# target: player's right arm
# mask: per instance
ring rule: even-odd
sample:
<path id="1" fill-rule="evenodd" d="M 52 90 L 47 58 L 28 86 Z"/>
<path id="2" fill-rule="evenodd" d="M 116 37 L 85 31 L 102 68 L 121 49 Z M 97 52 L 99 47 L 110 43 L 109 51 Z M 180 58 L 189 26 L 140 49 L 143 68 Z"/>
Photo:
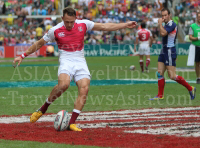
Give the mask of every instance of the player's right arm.
<path id="1" fill-rule="evenodd" d="M 24 54 L 23 54 L 19 57 L 15 58 L 13 62 L 13 66 L 15 67 L 15 63 L 18 63 L 18 67 L 19 66 L 23 59 L 27 56 L 33 53 L 39 49 L 48 42 L 52 42 L 55 38 L 54 34 L 54 30 L 55 30 L 53 26 L 43 37 L 44 38 L 42 38 L 36 42 L 26 50 Z"/>
<path id="2" fill-rule="evenodd" d="M 149 46 L 151 47 L 153 43 L 153 36 L 151 30 L 150 33 L 150 37 Z"/>
<path id="3" fill-rule="evenodd" d="M 136 39 L 134 47 L 134 52 L 136 52 L 136 46 L 137 46 L 139 42 L 139 38 L 137 36 Z"/>
<path id="4" fill-rule="evenodd" d="M 139 42 L 139 29 L 136 33 L 136 38 L 134 46 L 134 52 L 136 52 L 136 48 Z"/>
<path id="5" fill-rule="evenodd" d="M 191 27 L 189 29 L 189 38 L 191 41 L 195 41 L 200 40 L 200 39 L 197 38 L 199 37 L 193 37 L 193 31 Z"/>
<path id="6" fill-rule="evenodd" d="M 19 66 L 25 56 L 27 56 L 33 53 L 39 49 L 44 45 L 46 44 L 46 42 L 42 37 L 40 40 L 36 42 L 26 50 L 24 54 L 23 53 L 20 57 L 16 57 L 13 62 L 14 66 L 17 61 L 18 65 Z"/>

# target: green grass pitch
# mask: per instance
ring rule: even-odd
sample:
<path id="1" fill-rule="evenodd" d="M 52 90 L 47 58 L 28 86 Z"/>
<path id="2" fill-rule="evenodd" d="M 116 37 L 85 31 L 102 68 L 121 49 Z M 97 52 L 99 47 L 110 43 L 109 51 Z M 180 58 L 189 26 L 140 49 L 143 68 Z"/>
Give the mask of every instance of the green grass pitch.
<path id="1" fill-rule="evenodd" d="M 187 89 L 180 85 L 175 83 L 165 84 L 165 99 L 158 101 L 149 101 L 148 98 L 154 97 L 157 93 L 157 84 L 144 84 L 122 85 L 91 86 L 87 101 L 83 111 L 102 111 L 126 109 L 158 108 L 179 107 L 200 106 L 200 100 L 199 85 L 195 84 L 191 84 L 197 88 L 196 99 L 191 101 Z M 157 60 L 158 56 L 151 56 L 150 70 L 150 74 L 140 72 L 139 61 L 138 57 L 87 57 L 86 59 L 92 76 L 92 80 L 117 79 L 157 79 L 156 74 Z M 36 110 L 42 105 L 53 87 L 33 87 L 23 88 L 17 87 L 19 88 L 0 88 L 0 115 L 11 115 L 30 114 Z M 13 68 L 11 62 L 4 62 L 0 63 L 0 82 L 32 81 L 48 81 L 57 80 L 58 61 L 56 57 L 54 58 L 36 58 L 39 59 L 51 59 L 54 61 L 34 62 L 29 62 L 32 58 L 27 59 L 22 62 L 21 66 L 16 69 Z M 72 111 L 74 101 L 78 93 L 77 87 L 71 86 L 68 90 L 49 107 L 47 113 L 56 113 L 60 110 L 66 110 L 70 112 Z M 19 147 L 30 147 L 29 144 L 32 143 L 38 147 L 47 147 L 46 143 L 10 141 L 0 140 L 0 147 L 13 147 L 19 144 Z M 183 72 L 178 70 L 177 74 L 183 76 L 187 80 L 196 80 L 196 76 L 194 71 L 192 72 L 187 71 Z M 187 56 L 178 56 L 177 61 L 177 68 L 182 67 L 186 67 Z M 64 147 L 64 145 L 49 143 L 48 147 Z M 136 65 L 136 71 L 129 71 L 129 65 Z M 165 78 L 169 79 L 166 71 Z M 67 144 L 67 147 L 75 147 Z"/>

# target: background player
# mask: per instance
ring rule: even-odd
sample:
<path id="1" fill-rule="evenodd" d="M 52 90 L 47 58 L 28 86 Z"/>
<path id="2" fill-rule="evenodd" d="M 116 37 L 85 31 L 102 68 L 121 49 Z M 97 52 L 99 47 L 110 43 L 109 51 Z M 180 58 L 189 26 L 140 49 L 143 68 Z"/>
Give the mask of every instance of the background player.
<path id="1" fill-rule="evenodd" d="M 196 83 L 199 84 L 200 84 L 200 12 L 197 12 L 197 23 L 194 23 L 190 25 L 189 33 L 189 37 L 192 42 L 192 43 L 195 47 L 195 69 L 197 78 Z"/>
<path id="2" fill-rule="evenodd" d="M 176 56 L 177 58 L 175 43 L 177 35 L 178 29 L 176 25 L 177 24 L 173 22 L 170 17 L 170 13 L 169 9 L 165 8 L 161 10 L 162 16 L 163 17 L 158 20 L 159 30 L 160 28 L 160 34 L 163 38 L 162 39 L 163 49 L 162 49 L 158 59 L 158 69 L 157 73 L 158 81 L 158 95 L 150 100 L 155 100 L 164 99 L 163 95 L 164 93 L 165 80 L 163 76 L 164 76 L 164 72 L 166 71 L 167 68 L 169 78 L 173 80 L 184 86 L 188 89 L 190 96 L 190 98 L 191 100 L 195 98 L 195 96 L 196 88 L 191 86 L 185 81 L 183 77 L 176 75 Z M 164 21 L 165 25 L 163 28 L 162 24 Z"/>
<path id="3" fill-rule="evenodd" d="M 152 45 L 153 39 L 152 34 L 150 30 L 146 29 L 146 25 L 143 21 L 143 23 L 141 23 L 141 29 L 137 31 L 136 36 L 136 42 L 134 48 L 134 52 L 136 52 L 136 47 L 138 44 L 139 41 L 139 59 L 140 59 L 139 61 L 142 73 L 143 71 L 144 73 L 143 55 L 146 55 L 146 66 L 145 68 L 147 73 L 149 72 L 148 67 L 150 63 L 150 48 Z"/>
<path id="4" fill-rule="evenodd" d="M 61 94 L 67 90 L 70 85 L 70 82 L 73 78 L 76 83 L 78 87 L 78 97 L 74 104 L 74 108 L 69 124 L 69 129 L 75 131 L 83 131 L 75 126 L 75 122 L 77 118 L 82 110 L 86 101 L 86 98 L 88 94 L 90 83 L 90 75 L 84 55 L 84 36 L 86 31 L 95 30 L 109 31 L 113 31 L 126 28 L 133 28 L 138 24 L 133 21 L 131 22 L 115 24 L 116 23 L 95 23 L 91 21 L 87 20 L 76 20 L 76 11 L 72 8 L 68 7 L 63 10 L 63 15 L 62 19 L 63 21 L 50 29 L 43 37 L 43 38 L 36 42 L 23 54 L 21 56 L 14 59 L 14 65 L 17 61 L 19 66 L 23 58 L 27 56 L 41 48 L 45 44 L 54 40 L 57 42 L 60 52 L 59 61 L 60 63 L 58 71 L 58 84 L 54 87 L 46 101 L 42 107 L 32 114 L 30 118 L 30 122 L 34 123 L 46 112 L 49 105 L 58 98 Z"/>

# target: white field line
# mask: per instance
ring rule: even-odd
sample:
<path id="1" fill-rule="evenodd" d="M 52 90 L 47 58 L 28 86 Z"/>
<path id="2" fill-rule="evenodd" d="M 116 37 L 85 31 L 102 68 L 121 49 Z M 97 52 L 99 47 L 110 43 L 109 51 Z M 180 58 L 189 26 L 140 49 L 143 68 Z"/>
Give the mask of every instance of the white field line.
<path id="1" fill-rule="evenodd" d="M 200 127 L 200 123 L 199 122 L 187 123 L 174 123 L 158 124 L 151 125 L 145 124 L 136 124 L 134 123 L 136 122 L 132 122 L 135 124 L 132 125 L 125 125 L 128 123 L 124 122 L 120 122 L 118 123 L 100 123 L 84 124 L 79 124 L 79 127 L 82 128 L 104 128 L 108 127 L 113 128 L 123 128 L 121 127 L 125 128 L 123 127 L 130 128 L 135 127 L 135 128 L 150 127 L 148 128 L 155 127 L 160 127 L 165 128 L 165 126 L 171 126 L 173 127 L 185 125 L 189 126 L 190 125 L 196 125 Z M 164 121 L 168 121 L 166 120 L 161 120 Z M 118 125 L 121 124 L 121 126 Z M 112 125 L 115 124 L 114 126 Z M 139 123 L 138 121 L 137 123 Z"/>
<path id="2" fill-rule="evenodd" d="M 152 134 L 156 135 L 163 134 L 172 135 L 188 137 L 192 136 L 195 137 L 200 137 L 200 125 L 189 125 L 187 126 L 183 126 L 169 127 L 153 129 L 149 128 L 150 129 L 143 129 L 139 130 L 127 131 L 127 130 L 123 132 L 129 133 L 133 133 L 148 134 Z"/>
<path id="3" fill-rule="evenodd" d="M 143 120 L 128 122 L 125 123 L 142 123 L 147 122 L 145 123 L 156 122 L 172 121 L 176 121 L 180 120 L 180 121 L 184 120 L 184 121 L 188 119 L 186 118 L 196 118 L 200 117 L 199 115 L 185 115 L 183 116 L 167 116 L 149 117 L 141 117 L 131 118 L 133 117 L 125 118 L 116 118 L 112 119 L 107 117 L 105 118 L 104 116 L 94 119 L 94 117 L 88 116 L 78 116 L 80 117 L 76 120 L 79 121 L 95 121 L 98 123 L 94 123 L 92 124 L 97 124 L 102 120 L 108 120 L 109 122 L 105 123 L 114 124 L 118 124 L 123 123 L 125 122 L 116 122 L 116 120 L 130 120 L 141 119 L 145 119 Z M 10 124 L 11 123 L 23 123 L 30 122 L 30 117 L 28 116 L 21 116 L 17 117 L 4 117 L 0 118 L 0 123 Z M 53 115 L 42 116 L 37 122 L 54 122 L 54 119 L 56 115 L 55 114 Z M 164 120 L 165 119 L 163 118 L 172 118 L 170 119 Z M 115 120 L 114 122 L 110 122 L 113 120 Z M 148 119 L 153 119 L 151 120 L 146 120 Z M 85 124 L 89 124 L 87 123 L 82 123 Z M 164 119 L 162 120 L 159 119 Z M 183 118 L 185 119 L 182 119 Z"/>
<path id="4" fill-rule="evenodd" d="M 200 135 L 200 117 L 199 113 L 200 107 L 189 107 L 185 108 L 178 108 L 152 109 L 130 110 L 117 111 L 99 112 L 89 112 L 81 113 L 81 116 L 79 116 L 78 121 L 85 121 L 89 123 L 80 123 L 78 127 L 85 128 L 104 128 L 108 127 L 113 128 L 126 128 L 125 132 L 130 133 L 153 134 L 164 134 L 180 136 L 186 136 L 186 137 L 190 136 L 199 137 Z M 30 116 L 10 116 L 6 117 L 0 117 L 0 123 L 21 123 L 30 122 Z M 39 122 L 53 122 L 56 114 L 49 115 L 45 115 L 40 118 Z M 130 122 L 117 122 L 117 120 L 133 120 Z M 147 129 L 143 129 L 127 130 L 131 128 L 149 128 Z M 107 120 L 107 122 L 101 122 L 101 120 Z M 196 119 L 189 120 L 194 117 Z M 185 123 L 178 123 L 179 121 Z M 184 113 L 180 112 L 184 110 Z M 94 123 L 90 123 L 91 120 Z M 171 123 L 165 123 L 169 121 Z"/>
<path id="5" fill-rule="evenodd" d="M 131 110 L 114 111 L 102 112 L 91 112 L 81 113 L 81 115 L 104 115 L 117 114 L 121 114 L 136 113 L 141 113 L 156 112 L 169 112 L 184 111 L 199 111 L 200 109 L 200 107 L 187 107 L 183 108 L 167 108 L 161 109 L 157 108 L 149 109 Z"/>
<path id="6" fill-rule="evenodd" d="M 130 120 L 143 119 L 147 120 L 148 119 L 156 119 L 173 118 L 171 119 L 180 118 L 199 118 L 200 116 L 200 115 L 189 115 L 173 116 L 163 116 L 147 117 L 132 117 L 128 115 L 124 115 L 122 116 L 91 116 L 79 116 L 77 120 L 78 121 L 93 121 L 98 120 L 98 123 L 101 120 L 110 120 L 108 121 L 115 120 Z M 4 117 L 0 118 L 0 123 L 8 123 L 6 124 L 13 123 L 21 123 L 30 122 L 30 117 L 28 116 L 20 116 L 18 117 Z M 45 116 L 43 116 L 37 121 L 40 122 L 53 122 L 56 115 L 49 115 Z"/>
<path id="7" fill-rule="evenodd" d="M 196 70 L 194 68 L 190 69 L 192 68 L 176 68 L 176 71 L 189 72 L 194 72 Z M 153 68 L 149 68 L 152 69 L 157 70 L 157 67 L 151 67 Z"/>
<path id="8" fill-rule="evenodd" d="M 144 119 L 152 119 L 171 118 L 199 118 L 200 116 L 200 115 L 196 115 L 196 113 L 187 115 L 172 115 L 167 112 L 178 111 L 198 111 L 200 108 L 200 107 L 189 107 L 187 108 L 175 108 L 157 109 L 153 109 L 133 110 L 116 111 L 104 112 L 91 112 L 81 113 L 81 116 L 79 116 L 78 121 L 85 121 L 104 120 L 125 120 Z M 14 117 L 11 116 L 7 117 L 0 117 L 0 123 L 20 123 L 29 122 L 29 116 L 20 116 Z M 53 115 L 46 115 L 41 117 L 38 121 L 43 122 L 53 122 L 54 118 L 55 118 L 55 114 L 51 114 Z M 150 113 L 148 114 L 148 112 L 158 112 L 154 114 L 152 113 Z M 135 114 L 133 113 L 142 113 L 141 115 Z M 126 114 L 131 114 L 130 113 L 134 115 L 128 115 Z"/>
<path id="9" fill-rule="evenodd" d="M 138 81 L 146 81 L 155 82 L 156 81 L 157 83 L 158 79 L 117 79 L 120 80 L 124 80 L 131 81 L 129 80 Z M 187 80 L 188 83 L 196 83 L 196 81 L 194 80 Z M 165 80 L 165 82 L 177 83 L 175 81 L 171 80 Z"/>

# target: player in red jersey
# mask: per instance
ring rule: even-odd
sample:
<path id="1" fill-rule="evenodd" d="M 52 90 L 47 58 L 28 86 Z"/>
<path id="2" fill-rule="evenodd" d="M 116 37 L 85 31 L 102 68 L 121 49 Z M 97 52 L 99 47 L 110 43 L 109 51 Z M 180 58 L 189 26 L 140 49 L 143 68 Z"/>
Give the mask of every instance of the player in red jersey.
<path id="1" fill-rule="evenodd" d="M 140 60 L 139 60 L 142 73 L 143 71 L 144 73 L 143 55 L 146 55 L 146 66 L 145 68 L 147 73 L 149 72 L 148 67 L 150 63 L 150 48 L 152 45 L 153 39 L 152 34 L 150 30 L 146 29 L 146 25 L 145 23 L 141 23 L 141 29 L 137 31 L 136 36 L 136 42 L 134 48 L 134 52 L 136 52 L 136 47 L 138 44 L 139 42 L 139 47 L 138 52 L 139 50 L 139 56 Z"/>
<path id="2" fill-rule="evenodd" d="M 60 53 L 59 61 L 60 63 L 58 71 L 58 85 L 55 86 L 51 92 L 44 105 L 31 115 L 30 122 L 34 123 L 45 113 L 49 105 L 59 97 L 60 97 L 62 93 L 66 91 L 70 85 L 70 82 L 73 78 L 77 85 L 79 94 L 74 104 L 74 109 L 68 126 L 70 130 L 75 131 L 83 131 L 74 124 L 76 120 L 82 110 L 84 106 L 89 89 L 90 83 L 90 74 L 84 55 L 84 36 L 87 31 L 94 30 L 101 31 L 99 30 L 106 31 L 113 31 L 126 28 L 132 28 L 136 27 L 137 23 L 132 21 L 125 23 L 118 23 L 120 24 L 112 23 L 95 23 L 91 21 L 87 20 L 76 20 L 76 11 L 72 8 L 68 7 L 63 10 L 63 15 L 62 19 L 63 21 L 50 29 L 40 40 L 36 42 L 23 54 L 21 56 L 14 59 L 14 65 L 17 61 L 19 66 L 23 58 L 27 56 L 41 48 L 45 44 L 54 40 L 57 42 Z"/>

